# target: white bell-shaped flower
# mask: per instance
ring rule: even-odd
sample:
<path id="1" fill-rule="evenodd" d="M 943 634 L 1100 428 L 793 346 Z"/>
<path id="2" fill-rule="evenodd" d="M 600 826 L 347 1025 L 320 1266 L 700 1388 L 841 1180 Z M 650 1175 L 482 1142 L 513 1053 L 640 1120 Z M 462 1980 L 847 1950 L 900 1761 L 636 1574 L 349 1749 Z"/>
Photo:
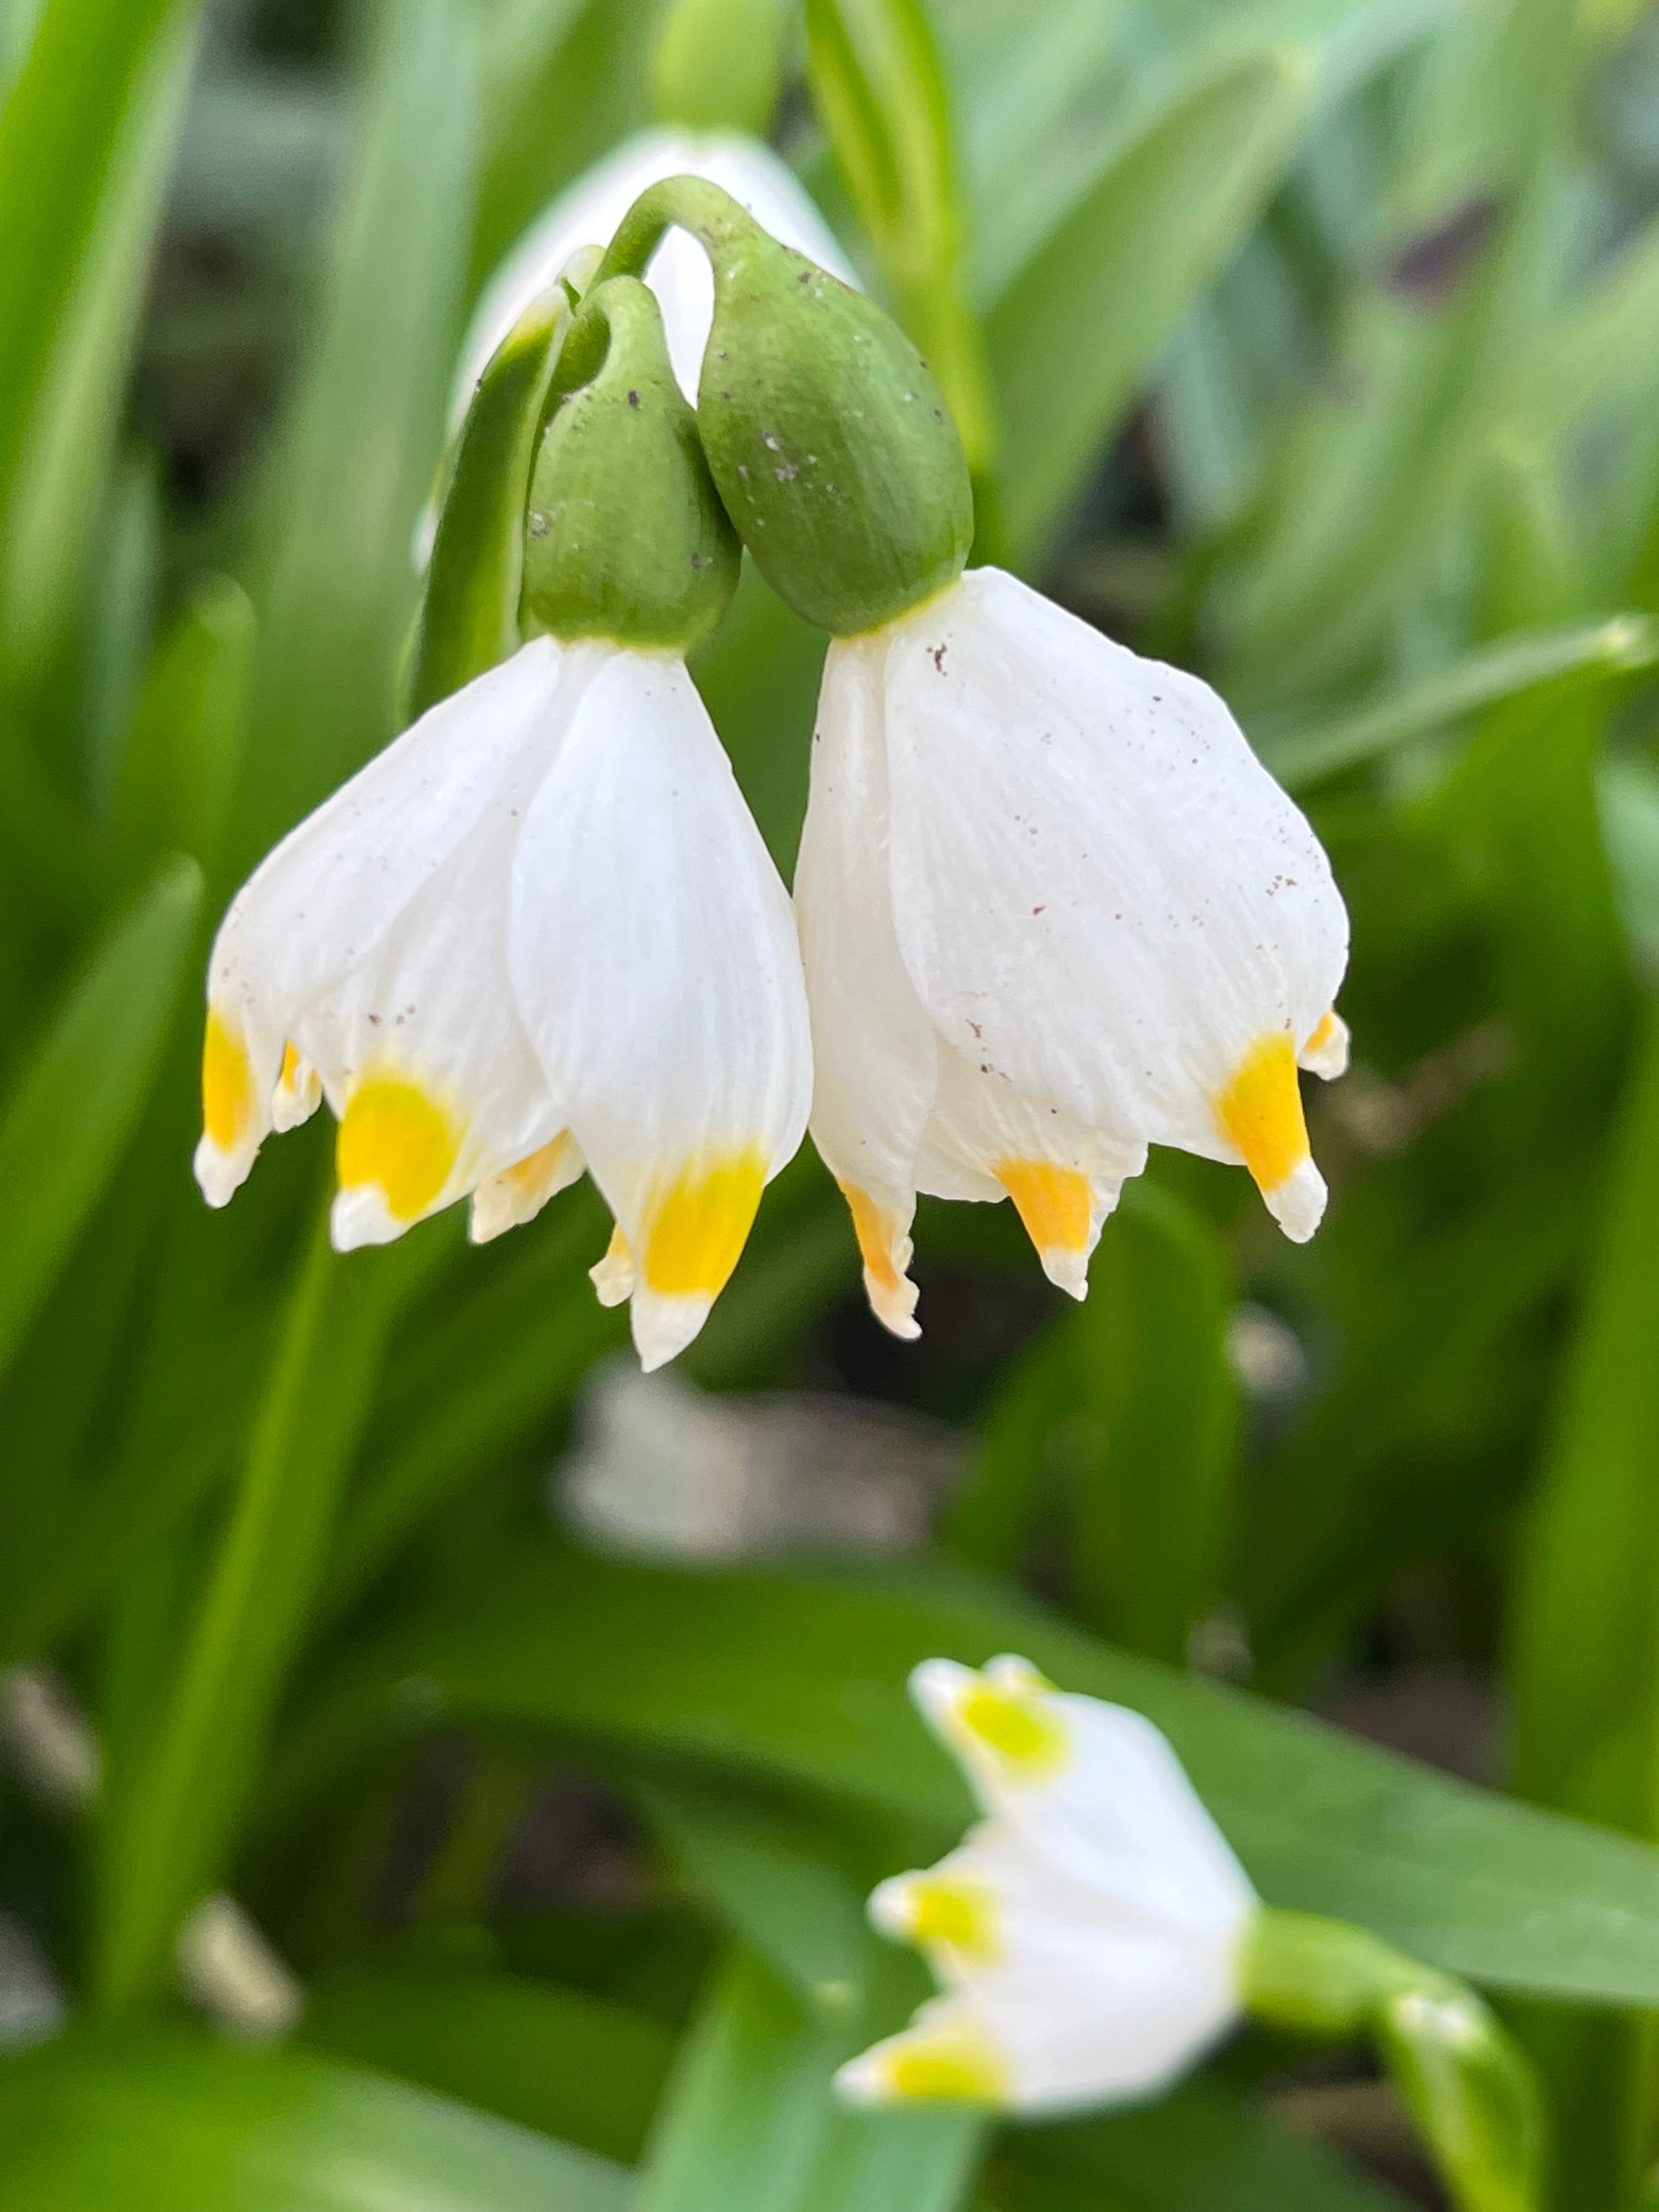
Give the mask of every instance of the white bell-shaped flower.
<path id="1" fill-rule="evenodd" d="M 832 232 L 792 170 L 764 143 L 742 134 L 655 127 L 633 136 L 587 170 L 555 198 L 507 252 L 483 289 L 462 345 L 453 404 L 453 426 L 458 428 L 478 379 L 503 338 L 581 248 L 606 244 L 636 198 L 651 185 L 681 173 L 706 179 L 732 195 L 774 236 L 852 285 L 856 281 Z M 714 311 L 713 279 L 706 253 L 692 238 L 677 230 L 665 237 L 651 262 L 646 279 L 660 303 L 671 361 L 683 393 L 694 404 Z"/>
<path id="2" fill-rule="evenodd" d="M 765 1182 L 799 1146 L 811 1095 L 809 1027 L 789 902 L 684 664 L 677 655 L 540 638 L 429 711 L 276 848 L 232 903 L 211 955 L 198 1180 L 210 1204 L 224 1205 L 246 1175 L 264 1135 L 302 1120 L 324 1097 L 340 1121 L 332 1235 L 339 1249 L 383 1242 L 470 1193 L 475 1241 L 526 1220 L 587 1166 L 617 1219 L 617 1237 L 596 1278 L 609 1301 L 632 1295 L 634 1338 L 647 1368 L 670 1358 L 695 1335 L 739 1255 Z"/>
<path id="3" fill-rule="evenodd" d="M 1104 1218 L 1154 1142 L 1247 1166 L 1286 1234 L 1304 1241 L 1321 1219 L 1326 1188 L 1310 1155 L 1297 1084 L 1298 1066 L 1330 1078 L 1346 1066 L 1346 1031 L 1333 1008 L 1346 960 L 1347 920 L 1327 860 L 1305 817 L 1261 767 L 1221 699 L 1195 676 L 1135 655 L 999 569 L 981 568 L 875 631 L 832 642 L 826 662 L 795 896 L 815 1033 L 814 1141 L 849 1199 L 875 1311 L 898 1334 L 915 1334 L 908 1232 L 916 1194 L 1013 1200 L 1052 1279 L 1078 1297 Z"/>
<path id="4" fill-rule="evenodd" d="M 988 1818 L 935 1868 L 884 1882 L 871 1899 L 871 1918 L 884 1933 L 921 1948 L 944 1988 L 905 2030 L 848 2062 L 837 2078 L 845 2095 L 866 2104 L 952 2098 L 1036 2114 L 1153 2094 L 1195 2063 L 1240 2018 L 1243 1943 L 1258 1908 L 1255 1893 L 1159 1731 L 1138 1714 L 1085 1697 L 1059 1693 L 1024 1661 L 1005 1656 L 979 1672 L 944 1660 L 925 1662 L 912 1678 L 912 1693 L 937 1734 L 958 1759 Z"/>

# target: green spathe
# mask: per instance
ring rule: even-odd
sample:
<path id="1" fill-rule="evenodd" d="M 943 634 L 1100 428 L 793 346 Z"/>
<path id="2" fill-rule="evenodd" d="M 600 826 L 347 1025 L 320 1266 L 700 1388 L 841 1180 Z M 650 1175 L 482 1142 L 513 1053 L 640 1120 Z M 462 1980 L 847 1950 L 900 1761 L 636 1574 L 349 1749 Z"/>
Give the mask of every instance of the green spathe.
<path id="1" fill-rule="evenodd" d="M 724 502 L 763 576 L 799 615 L 840 636 L 878 628 L 947 586 L 965 566 L 973 532 L 972 496 L 962 447 L 937 382 L 909 340 L 879 307 L 768 234 L 727 194 L 704 180 L 680 176 L 650 187 L 623 221 L 605 264 L 607 272 L 642 270 L 665 229 L 678 224 L 702 242 L 714 268 L 716 307 L 699 390 L 698 422 L 708 464 Z"/>
<path id="2" fill-rule="evenodd" d="M 600 635 L 637 648 L 687 652 L 715 629 L 737 586 L 741 549 L 718 497 L 698 441 L 696 420 L 673 378 L 656 300 L 643 283 L 626 276 L 601 282 L 587 295 L 554 378 L 555 399 L 532 473 L 525 541 L 524 600 L 527 625 L 564 639 Z"/>
<path id="3" fill-rule="evenodd" d="M 1535 2212 L 1541 2200 L 1542 2144 L 1538 2095 L 1528 2063 L 1485 2004 L 1459 1979 L 1420 1964 L 1360 1928 L 1319 1916 L 1259 1908 L 1245 1938 L 1239 1966 L 1241 2001 L 1249 2014 L 1267 2025 L 1322 2037 L 1369 2033 L 1417 2124 L 1460 2212 Z"/>

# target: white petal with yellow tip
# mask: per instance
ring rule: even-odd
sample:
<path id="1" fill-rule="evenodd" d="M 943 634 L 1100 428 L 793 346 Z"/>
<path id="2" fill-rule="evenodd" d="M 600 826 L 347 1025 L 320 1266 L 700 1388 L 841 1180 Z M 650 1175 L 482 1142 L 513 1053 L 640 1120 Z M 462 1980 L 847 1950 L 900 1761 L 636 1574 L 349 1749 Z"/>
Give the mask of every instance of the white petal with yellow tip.
<path id="1" fill-rule="evenodd" d="M 789 902 L 690 678 L 678 659 L 592 646 L 570 648 L 587 671 L 580 705 L 526 822 L 514 864 L 509 951 L 516 1001 L 546 1079 L 617 1220 L 627 1255 L 606 1263 L 601 1293 L 630 1284 L 634 1340 L 647 1368 L 672 1357 L 696 1333 L 738 1261 L 766 1181 L 793 1154 L 804 1129 L 810 1100 L 811 1052 L 800 963 Z"/>

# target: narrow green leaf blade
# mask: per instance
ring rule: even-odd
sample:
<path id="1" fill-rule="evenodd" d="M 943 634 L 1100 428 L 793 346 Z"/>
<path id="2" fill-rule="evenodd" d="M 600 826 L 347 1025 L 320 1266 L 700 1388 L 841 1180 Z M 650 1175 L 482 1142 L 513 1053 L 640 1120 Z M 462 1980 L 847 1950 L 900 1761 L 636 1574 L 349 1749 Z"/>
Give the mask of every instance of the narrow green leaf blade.
<path id="1" fill-rule="evenodd" d="M 1104 444 L 1194 299 L 1241 240 L 1284 169 L 1312 111 L 1316 73 L 1300 49 L 1287 47 L 1199 66 L 1152 107 L 1091 191 L 1002 291 L 987 313 L 987 343 L 1005 435 L 997 471 L 1007 528 L 1017 556 L 1030 562 L 1057 525 L 1087 465 Z"/>
<path id="2" fill-rule="evenodd" d="M 100 489 L 120 417 L 119 398 L 192 63 L 199 0 L 46 0 L 17 82 L 0 112 L 0 215 L 7 245 L 0 261 L 0 662 L 16 680 L 30 680 L 58 641 L 102 505 Z"/>
<path id="3" fill-rule="evenodd" d="M 621 2212 L 629 2201 L 627 2175 L 605 2161 L 365 2069 L 301 2052 L 244 2050 L 175 2031 L 118 2034 L 80 2033 L 0 2065 L 0 2130 L 7 2147 L 0 2173 L 0 2212 L 86 2212 L 118 2206 L 129 2212 Z"/>
<path id="4" fill-rule="evenodd" d="M 1541 631 L 1516 632 L 1477 647 L 1429 677 L 1323 727 L 1261 741 L 1257 750 L 1278 780 L 1294 791 L 1310 788 L 1347 769 L 1376 760 L 1455 720 L 1547 686 L 1589 685 L 1659 665 L 1659 620 L 1636 613 Z"/>
<path id="5" fill-rule="evenodd" d="M 311 1992 L 301 2025 L 303 2040 L 315 2047 L 388 2072 L 624 2164 L 635 2161 L 668 2071 L 673 2043 L 669 2031 L 653 2019 L 550 1984 L 503 1974 L 413 1966 L 332 1977 Z"/>
<path id="6" fill-rule="evenodd" d="M 203 890 L 201 872 L 191 860 L 166 863 L 105 942 L 20 1075 L 0 1116 L 0 1192 L 5 1193 L 6 1234 L 0 1252 L 0 1370 L 7 1364 L 47 1293 L 82 1230 L 112 1178 L 155 1077 L 191 949 Z"/>
<path id="7" fill-rule="evenodd" d="M 982 2146 L 983 2121 L 958 2109 L 863 2115 L 840 2105 L 831 2085 L 835 2069 L 871 2038 L 871 2016 L 860 2009 L 837 2018 L 811 2013 L 757 1958 L 739 1950 L 718 1974 L 688 2037 L 641 2170 L 635 2212 L 726 2212 L 737 2204 L 787 2212 L 952 2212 L 962 2202 Z"/>

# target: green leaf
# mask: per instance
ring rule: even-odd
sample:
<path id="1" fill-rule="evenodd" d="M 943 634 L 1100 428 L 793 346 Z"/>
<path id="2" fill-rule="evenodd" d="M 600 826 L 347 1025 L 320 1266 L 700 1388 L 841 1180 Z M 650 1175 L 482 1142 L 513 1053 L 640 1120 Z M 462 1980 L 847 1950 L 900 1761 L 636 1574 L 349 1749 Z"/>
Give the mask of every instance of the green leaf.
<path id="1" fill-rule="evenodd" d="M 393 1722 L 402 1685 L 418 1679 L 433 1711 L 532 1726 L 653 1757 L 773 1778 L 914 1820 L 942 1844 L 969 1817 L 963 1787 L 908 1707 L 903 1683 L 921 1658 L 940 1653 L 976 1664 L 1001 1650 L 1022 1652 L 1063 1686 L 1134 1705 L 1164 1729 L 1269 1902 L 1361 1921 L 1416 1957 L 1486 1983 L 1609 2003 L 1659 2001 L 1659 1850 L 1497 1797 L 1344 1736 L 1299 1714 L 1115 1653 L 1012 1593 L 933 1573 L 672 1575 L 550 1552 L 507 1562 L 483 1593 L 389 1634 L 343 1672 L 279 1765 L 276 1802 L 353 1753 L 366 1731 Z"/>
<path id="2" fill-rule="evenodd" d="M 670 2066 L 673 2039 L 658 2022 L 619 2007 L 539 1981 L 501 1974 L 415 1966 L 331 1977 L 310 1992 L 301 2032 L 307 2044 L 392 2074 L 627 2165 L 635 2161 Z"/>
<path id="3" fill-rule="evenodd" d="M 440 512 L 414 650 L 414 668 L 407 712 L 410 720 L 509 656 L 520 643 L 519 614 L 529 485 L 544 404 L 571 319 L 569 301 L 561 289 L 532 305 L 508 334 L 485 369 L 459 434 Z"/>
<path id="4" fill-rule="evenodd" d="M 393 734 L 396 672 L 417 596 L 410 538 L 440 459 L 468 231 L 474 161 L 473 58 L 468 14 L 456 0 L 382 0 L 360 131 L 313 343 L 265 485 L 250 582 L 260 623 L 246 765 L 234 818 L 234 860 L 240 870 Z"/>
<path id="5" fill-rule="evenodd" d="M 1312 112 L 1316 72 L 1304 52 L 1289 46 L 1245 56 L 1210 57 L 1146 100 L 1133 124 L 1112 141 L 1094 185 L 999 295 L 986 313 L 987 342 L 1005 437 L 997 470 L 1007 529 L 1021 561 L 1036 558 L 1077 493 L 1080 477 L 1108 439 L 1194 298 L 1237 246 L 1283 172 Z"/>
<path id="6" fill-rule="evenodd" d="M 199 7 L 196 0 L 46 0 L 19 78 L 0 112 L 0 217 L 7 243 L 0 264 L 0 665 L 12 682 L 33 682 L 61 640 L 103 506 L 102 487 L 120 416 L 120 396 L 190 76 Z"/>
<path id="7" fill-rule="evenodd" d="M 166 1985 L 176 1932 L 187 1911 L 223 1876 L 270 1718 L 323 1571 L 339 1494 L 366 1419 L 383 1344 L 397 1304 L 432 1252 L 429 1238 L 341 1258 L 330 1249 L 325 1222 L 319 1224 L 298 1277 L 257 1413 L 237 1492 L 173 1671 L 155 1686 L 160 1710 L 131 1737 L 112 1729 L 100 1851 L 101 1924 L 94 1971 L 99 2001 L 111 2011 L 131 2007 Z"/>
<path id="8" fill-rule="evenodd" d="M 1306 790 L 1349 769 L 1379 759 L 1419 738 L 1480 710 L 1553 686 L 1563 696 L 1572 687 L 1593 685 L 1659 665 L 1659 623 L 1646 616 L 1627 614 L 1549 630 L 1517 632 L 1475 648 L 1419 682 L 1399 690 L 1321 728 L 1258 740 L 1260 756 L 1279 781 L 1292 790 Z"/>
<path id="9" fill-rule="evenodd" d="M 856 2113 L 838 2103 L 831 2082 L 835 2069 L 872 2038 L 872 2015 L 858 2009 L 836 2018 L 810 2011 L 758 1960 L 739 1950 L 719 1973 L 688 2036 L 642 2166 L 634 2212 L 727 2212 L 734 2205 L 765 2207 L 767 2212 L 950 2212 L 962 2203 L 981 2146 L 984 2124 L 975 2114 L 946 2109 L 877 2114 Z M 878 2001 L 874 2011 L 885 2029 L 899 2023 Z"/>
<path id="10" fill-rule="evenodd" d="M 1516 1782 L 1528 1796 L 1649 1833 L 1659 1808 L 1659 1768 L 1651 1746 L 1637 1758 L 1635 1735 L 1646 1736 L 1659 1680 L 1651 1629 L 1651 1583 L 1644 1567 L 1659 1540 L 1659 1505 L 1652 1475 L 1659 1454 L 1659 1363 L 1652 1356 L 1659 1320 L 1659 1024 L 1650 1010 L 1646 1036 L 1632 1067 L 1583 1314 L 1565 1368 L 1559 1401 L 1529 1510 L 1513 1601 L 1511 1663 Z"/>
<path id="11" fill-rule="evenodd" d="M 169 847 L 191 853 L 210 866 L 216 856 L 241 752 L 256 626 L 252 604 L 240 586 L 228 577 L 212 575 L 197 585 L 155 653 L 139 702 L 114 798 L 111 828 L 118 851 L 137 859 Z"/>
<path id="12" fill-rule="evenodd" d="M 665 9 L 652 60 L 650 76 L 653 107 L 660 119 L 701 131 L 726 130 L 764 137 L 782 90 L 785 18 L 781 0 L 672 0 Z"/>
<path id="13" fill-rule="evenodd" d="M 1130 1187 L 1093 1260 L 1088 1302 L 1062 1316 L 1013 1367 L 989 1413 L 973 1480 L 952 1503 L 946 1538 L 953 1557 L 983 1566 L 1016 1567 L 1044 1509 L 1064 1525 L 1065 1588 L 1074 1608 L 1104 1636 L 1129 1649 L 1180 1664 L 1192 1625 L 1216 1596 L 1229 1518 L 1229 1474 L 1237 1426 L 1237 1392 L 1224 1347 L 1231 1285 L 1218 1238 L 1200 1215 L 1144 1180 Z"/>
<path id="14" fill-rule="evenodd" d="M 629 2200 L 627 2176 L 603 2160 L 362 2069 L 298 2052 L 244 2051 L 181 2033 L 79 2033 L 0 2065 L 0 2131 L 8 2147 L 0 2175 L 0 2212 L 86 2212 L 118 2206 L 130 2212 L 621 2212 Z"/>
<path id="15" fill-rule="evenodd" d="M 12 1357 L 117 1169 L 155 1080 L 194 936 L 203 885 L 195 863 L 177 859 L 163 866 L 100 948 L 45 1035 L 25 1061 L 0 1114 L 0 1187 L 7 1194 L 6 1234 L 0 1252 L 0 1370 Z"/>
<path id="16" fill-rule="evenodd" d="M 1022 2130 L 1005 2138 L 988 2191 L 992 2203 L 1022 2212 L 1402 2212 L 1406 2201 L 1310 2142 L 1300 2141 L 1217 2085 L 1195 2081 L 1144 2110 L 1112 2114 L 1085 2124 Z M 999 2189 L 995 2174 L 1006 2166 L 1009 2185 Z"/>

